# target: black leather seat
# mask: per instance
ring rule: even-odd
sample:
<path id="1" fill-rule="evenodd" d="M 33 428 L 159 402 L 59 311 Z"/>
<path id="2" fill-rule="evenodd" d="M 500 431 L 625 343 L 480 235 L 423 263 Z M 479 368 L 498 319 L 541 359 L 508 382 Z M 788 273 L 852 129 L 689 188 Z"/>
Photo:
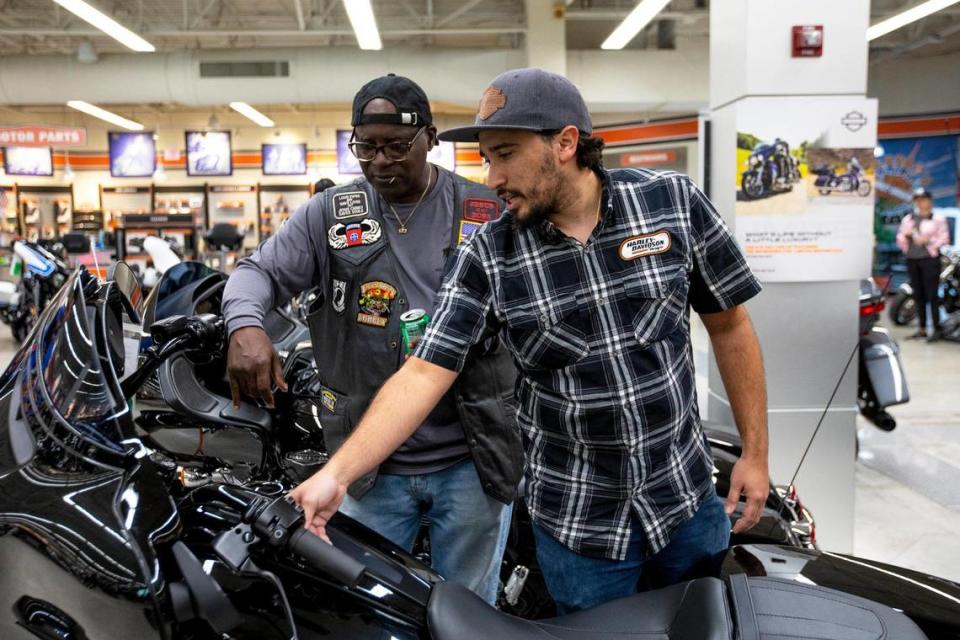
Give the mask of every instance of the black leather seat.
<path id="1" fill-rule="evenodd" d="M 723 581 L 713 578 L 705 578 L 609 602 L 594 608 L 547 620 L 529 621 L 499 612 L 463 586 L 447 581 L 434 586 L 428 606 L 428 627 L 433 640 L 607 640 L 731 640 L 733 628 L 727 606 Z"/>
<path id="2" fill-rule="evenodd" d="M 800 638 L 812 640 L 926 640 L 925 636 L 915 623 L 902 613 L 879 603 L 831 589 L 774 578 L 731 575 L 728 586 L 717 578 L 704 578 L 613 601 L 588 610 L 547 620 L 528 621 L 497 611 L 464 587 L 447 581 L 435 585 L 428 604 L 427 621 L 432 640 L 733 640 L 794 640 Z"/>
<path id="3" fill-rule="evenodd" d="M 229 223 L 217 223 L 206 233 L 205 238 L 206 242 L 212 247 L 219 249 L 230 251 L 234 251 L 239 250 L 242 245 L 244 237 L 234 225 Z"/>

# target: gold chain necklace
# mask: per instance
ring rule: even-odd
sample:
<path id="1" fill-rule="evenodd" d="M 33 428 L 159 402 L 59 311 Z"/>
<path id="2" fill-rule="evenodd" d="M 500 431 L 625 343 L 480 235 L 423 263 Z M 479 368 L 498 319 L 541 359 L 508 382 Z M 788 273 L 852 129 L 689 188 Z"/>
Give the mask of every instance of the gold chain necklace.
<path id="1" fill-rule="evenodd" d="M 427 185 L 421 194 L 415 206 L 405 220 L 401 219 L 393 205 L 385 199 L 384 200 L 390 209 L 398 223 L 399 226 L 398 231 L 400 235 L 404 235 L 408 233 L 406 225 L 412 218 L 418 209 L 430 187 L 432 182 L 433 170 L 431 165 L 429 172 Z"/>

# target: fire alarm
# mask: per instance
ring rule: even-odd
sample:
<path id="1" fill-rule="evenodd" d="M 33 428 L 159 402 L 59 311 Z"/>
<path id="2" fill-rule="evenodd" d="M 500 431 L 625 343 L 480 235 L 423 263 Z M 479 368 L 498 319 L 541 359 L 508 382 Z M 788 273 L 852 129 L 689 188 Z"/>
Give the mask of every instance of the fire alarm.
<path id="1" fill-rule="evenodd" d="M 823 42 L 823 25 L 802 25 L 802 26 L 792 26 L 792 57 L 820 57 L 822 54 Z"/>

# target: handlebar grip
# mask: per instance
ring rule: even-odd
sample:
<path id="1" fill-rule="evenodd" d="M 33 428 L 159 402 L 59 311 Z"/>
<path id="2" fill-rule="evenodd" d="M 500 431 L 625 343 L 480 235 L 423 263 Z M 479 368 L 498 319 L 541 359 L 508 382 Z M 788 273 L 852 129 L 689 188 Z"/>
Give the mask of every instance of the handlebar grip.
<path id="1" fill-rule="evenodd" d="M 367 569 L 364 565 L 314 534 L 304 528 L 297 528 L 295 532 L 290 536 L 287 547 L 291 550 L 307 559 L 315 568 L 330 575 L 349 587 L 354 587 Z"/>

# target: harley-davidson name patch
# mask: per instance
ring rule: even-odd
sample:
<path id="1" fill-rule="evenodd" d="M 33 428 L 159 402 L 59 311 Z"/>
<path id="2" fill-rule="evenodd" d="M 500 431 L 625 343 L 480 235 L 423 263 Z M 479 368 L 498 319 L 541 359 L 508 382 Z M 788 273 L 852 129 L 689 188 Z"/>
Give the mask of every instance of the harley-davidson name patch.
<path id="1" fill-rule="evenodd" d="M 628 238 L 621 243 L 619 250 L 619 256 L 626 261 L 648 256 L 660 254 L 667 252 L 672 247 L 672 239 L 668 231 L 664 230 L 660 230 L 652 233 L 639 235 Z"/>

